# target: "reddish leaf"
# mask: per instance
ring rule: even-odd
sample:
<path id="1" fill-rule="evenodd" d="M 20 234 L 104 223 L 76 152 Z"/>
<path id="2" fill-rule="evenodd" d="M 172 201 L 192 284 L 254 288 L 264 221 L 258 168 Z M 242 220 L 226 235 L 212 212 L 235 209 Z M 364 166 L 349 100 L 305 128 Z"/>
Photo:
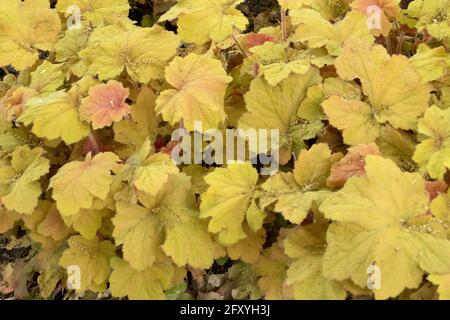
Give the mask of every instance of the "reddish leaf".
<path id="1" fill-rule="evenodd" d="M 261 45 L 268 41 L 274 41 L 274 39 L 272 36 L 265 34 L 249 33 L 246 37 L 246 44 L 248 49 L 252 48 L 253 47 Z"/>
<path id="2" fill-rule="evenodd" d="M 347 180 L 353 176 L 360 176 L 365 174 L 365 157 L 368 155 L 380 155 L 381 153 L 376 144 L 372 143 L 373 144 L 362 144 L 355 147 L 349 149 L 347 155 L 334 165 L 332 166 L 331 170 L 330 175 L 327 181 L 327 185 L 331 187 L 341 187 L 345 184 Z"/>
<path id="3" fill-rule="evenodd" d="M 121 83 L 111 79 L 107 84 L 102 84 L 92 87 L 89 91 L 88 97 L 83 100 L 80 107 L 80 119 L 92 122 L 93 128 L 96 129 L 102 128 L 106 126 L 110 126 L 113 122 L 117 122 L 121 120 L 130 113 L 130 106 L 125 102 L 129 94 L 129 89 L 124 87 Z"/>

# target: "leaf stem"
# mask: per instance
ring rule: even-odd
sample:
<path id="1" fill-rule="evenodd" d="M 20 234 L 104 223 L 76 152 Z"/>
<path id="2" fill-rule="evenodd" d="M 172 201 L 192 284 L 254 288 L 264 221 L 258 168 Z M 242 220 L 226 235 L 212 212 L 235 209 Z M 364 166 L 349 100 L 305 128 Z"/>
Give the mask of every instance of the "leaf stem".
<path id="1" fill-rule="evenodd" d="M 404 31 L 401 31 L 400 36 L 398 40 L 398 42 L 397 51 L 396 49 L 397 54 L 401 54 L 402 52 L 403 45 L 405 37 L 405 35 Z"/>
<path id="2" fill-rule="evenodd" d="M 245 50 L 241 45 L 238 40 L 233 33 L 232 35 L 231 33 L 231 36 L 235 44 L 243 56 L 246 58 L 248 57 L 248 55 Z"/>
<path id="3" fill-rule="evenodd" d="M 91 131 L 89 134 L 88 138 L 90 143 L 91 143 L 94 149 L 94 153 L 96 154 L 100 152 L 100 147 L 97 141 L 93 132 Z"/>
<path id="4" fill-rule="evenodd" d="M 281 21 L 282 37 L 282 41 L 285 42 L 286 42 L 287 38 L 287 32 L 286 15 L 286 10 L 283 8 L 281 8 Z"/>
<path id="5" fill-rule="evenodd" d="M 392 54 L 392 48 L 390 39 L 389 35 L 385 37 L 385 40 L 386 48 L 389 54 Z"/>

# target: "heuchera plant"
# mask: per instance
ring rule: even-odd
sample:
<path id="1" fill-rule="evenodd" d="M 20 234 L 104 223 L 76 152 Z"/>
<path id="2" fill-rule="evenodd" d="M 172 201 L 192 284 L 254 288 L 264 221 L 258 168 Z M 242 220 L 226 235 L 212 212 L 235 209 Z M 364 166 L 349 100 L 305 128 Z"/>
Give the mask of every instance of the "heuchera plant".
<path id="1" fill-rule="evenodd" d="M 27 254 L 8 264 L 0 260 L 0 294 L 25 297 L 31 294 L 45 298 L 107 292 L 106 297 L 137 299 L 170 299 L 206 296 L 195 279 L 207 275 L 224 274 L 232 283 L 231 297 L 235 299 L 340 299 L 362 297 L 381 299 L 450 299 L 450 174 L 450 0 L 414 0 L 401 9 L 400 0 L 282 0 L 272 9 L 279 21 L 256 26 L 243 12 L 243 0 L 166 0 L 164 9 L 150 20 L 132 21 L 129 17 L 130 3 L 126 0 L 0 0 L 0 180 L 0 243 L 10 249 L 19 246 L 27 247 Z M 250 163 L 176 165 L 169 156 L 178 143 L 169 140 L 172 133 L 181 128 L 193 133 L 196 121 L 201 121 L 203 134 L 209 129 L 278 129 L 280 134 L 280 170 L 270 176 L 261 174 L 259 165 Z"/>

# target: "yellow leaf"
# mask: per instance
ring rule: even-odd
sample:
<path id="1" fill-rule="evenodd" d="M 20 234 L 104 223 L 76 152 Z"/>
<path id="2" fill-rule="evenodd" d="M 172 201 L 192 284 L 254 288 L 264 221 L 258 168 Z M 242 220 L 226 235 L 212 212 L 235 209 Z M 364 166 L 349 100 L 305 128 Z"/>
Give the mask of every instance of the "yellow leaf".
<path id="1" fill-rule="evenodd" d="M 81 236 L 88 240 L 92 240 L 97 235 L 97 231 L 101 228 L 102 223 L 102 219 L 109 214 L 108 210 L 102 209 L 103 210 L 87 209 L 81 209 L 75 214 L 71 216 L 63 216 L 64 220 L 67 225 L 72 226 L 75 231 L 79 232 Z"/>
<path id="2" fill-rule="evenodd" d="M 192 187 L 192 192 L 195 194 L 202 194 L 207 188 L 208 187 L 206 182 L 204 181 L 204 177 L 208 174 L 210 170 L 201 166 L 202 165 L 198 165 L 192 164 L 194 165 L 189 165 L 183 168 L 182 171 L 184 173 L 191 177 Z"/>
<path id="3" fill-rule="evenodd" d="M 78 267 L 80 279 L 79 283 L 80 287 L 76 290 L 83 291 L 89 290 L 96 291 L 104 291 L 111 272 L 111 269 L 109 263 L 110 259 L 115 256 L 115 246 L 109 241 L 103 241 L 101 242 L 97 239 L 91 240 L 87 240 L 79 236 L 73 236 L 68 240 L 69 248 L 64 251 L 59 262 L 60 266 L 67 268 L 70 272 L 72 266 Z"/>
<path id="4" fill-rule="evenodd" d="M 258 65 L 258 70 L 272 86 L 275 86 L 285 79 L 291 74 L 306 74 L 312 65 L 320 68 L 328 64 L 332 64 L 333 60 L 330 56 L 328 56 L 325 50 L 314 49 L 308 50 L 299 50 L 291 48 L 288 44 L 279 44 L 271 41 L 268 41 L 263 44 L 249 49 L 252 54 L 251 61 Z"/>
<path id="5" fill-rule="evenodd" d="M 289 298 L 290 294 L 290 291 L 285 283 L 288 268 L 287 264 L 290 259 L 286 256 L 281 248 L 279 248 L 277 242 L 273 245 L 265 250 L 257 263 L 253 267 L 254 269 L 260 277 L 258 281 L 258 285 L 263 292 L 266 300 L 279 300 Z"/>
<path id="6" fill-rule="evenodd" d="M 244 30 L 248 22 L 245 16 L 235 7 L 244 1 L 242 0 L 181 0 L 159 19 L 160 21 L 171 20 L 178 17 L 178 31 L 183 41 L 188 42 L 192 42 L 201 45 L 210 40 L 218 42 L 222 41 L 233 34 L 233 28 L 240 30 Z"/>
<path id="7" fill-rule="evenodd" d="M 319 208 L 328 217 L 335 221 L 328 230 L 327 237 L 328 246 L 324 258 L 324 276 L 341 281 L 349 278 L 358 286 L 365 287 L 369 280 L 376 284 L 372 289 L 377 299 L 384 299 L 397 296 L 406 288 L 414 288 L 420 285 L 424 273 L 443 273 L 450 272 L 450 241 L 434 232 L 435 228 L 430 223 L 430 216 L 426 216 L 429 201 L 421 175 L 414 173 L 404 173 L 390 160 L 384 159 L 379 156 L 369 155 L 366 159 L 366 175 L 362 177 L 351 177 L 343 188 L 326 199 Z"/>
<path id="8" fill-rule="evenodd" d="M 318 144 L 313 146 L 310 150 L 303 150 L 296 161 L 294 171 L 290 173 L 281 172 L 269 178 L 262 186 L 265 192 L 262 197 L 264 203 L 268 204 L 275 203 L 274 211 L 282 213 L 285 218 L 295 224 L 300 224 L 307 216 L 314 202 L 320 203 L 330 192 L 322 189 L 326 186 L 326 180 L 330 172 L 331 166 L 340 158 L 340 154 L 332 155 L 330 150 L 326 144 Z"/>
<path id="9" fill-rule="evenodd" d="M 417 165 L 412 159 L 417 144 L 415 138 L 412 134 L 395 129 L 388 125 L 382 127 L 380 136 L 376 142 L 380 149 L 383 155 L 390 158 L 396 162 L 401 168 L 405 168 L 408 171 L 412 171 L 416 170 Z"/>
<path id="10" fill-rule="evenodd" d="M 170 174 L 175 174 L 179 172 L 179 170 L 174 164 L 168 155 L 164 154 L 156 154 L 146 159 L 140 166 L 136 168 L 133 178 L 133 184 L 136 188 L 136 189 L 144 192 L 155 197 L 167 182 L 168 182 Z"/>
<path id="11" fill-rule="evenodd" d="M 128 296 L 129 299 L 134 300 L 165 300 L 166 296 L 164 292 L 172 286 L 175 272 L 173 264 L 167 260 L 157 262 L 151 266 L 141 271 L 136 270 L 131 267 L 130 264 L 123 260 L 118 258 L 113 258 L 111 261 L 111 265 L 113 270 L 110 279 L 110 286 L 111 292 L 114 297 L 123 297 Z"/>
<path id="12" fill-rule="evenodd" d="M 156 115 L 155 108 L 156 95 L 150 87 L 142 87 L 137 97 L 135 104 L 131 106 L 131 119 L 126 119 L 114 124 L 114 139 L 118 142 L 131 146 L 134 151 L 143 144 L 147 138 L 153 139 L 156 136 L 159 120 Z"/>
<path id="13" fill-rule="evenodd" d="M 60 20 L 56 10 L 50 8 L 50 3 L 46 0 L 0 0 L 0 12 L 2 12 L 0 19 L 0 65 L 3 66 L 11 64 L 18 70 L 23 70 L 34 65 L 39 58 L 39 50 L 48 51 L 53 51 L 54 43 L 58 40 L 58 36 L 61 28 L 60 24 Z"/>
<path id="14" fill-rule="evenodd" d="M 384 123 L 389 122 L 393 127 L 407 130 L 416 128 L 418 119 L 428 107 L 429 93 L 430 89 L 428 85 L 422 83 L 420 77 L 405 56 L 395 55 L 391 57 L 383 46 L 375 46 L 356 40 L 347 43 L 342 54 L 336 60 L 335 65 L 340 78 L 350 81 L 356 79 L 361 81 L 364 93 L 367 97 L 377 123 Z"/>
<path id="15" fill-rule="evenodd" d="M 339 78 L 327 78 L 320 84 L 313 86 L 308 89 L 307 96 L 303 101 L 298 111 L 297 116 L 308 121 L 319 120 L 326 120 L 327 118 L 322 108 L 322 102 L 332 96 L 336 95 L 346 99 L 355 99 L 359 100 L 361 96 L 360 88 L 355 84 L 344 81 Z"/>
<path id="16" fill-rule="evenodd" d="M 311 68 L 305 75 L 291 75 L 274 87 L 269 84 L 264 78 L 257 78 L 252 81 L 250 85 L 250 89 L 245 95 L 245 99 L 247 110 L 239 120 L 238 125 L 239 129 L 278 129 L 280 136 L 280 147 L 286 147 L 290 160 L 291 153 L 294 146 L 293 137 L 290 132 L 295 126 L 297 118 L 297 113 L 301 102 L 305 99 L 308 88 L 320 82 L 320 77 L 319 72 L 315 69 Z M 285 165 L 285 162 L 280 163 Z"/>
<path id="17" fill-rule="evenodd" d="M 408 16 L 415 18 L 418 20 L 416 27 L 419 31 L 426 30 L 430 35 L 440 40 L 446 40 L 450 38 L 450 19 L 449 17 L 450 9 L 446 0 L 436 0 L 432 1 L 416 0 L 409 4 L 407 12 Z"/>
<path id="18" fill-rule="evenodd" d="M 293 286 L 294 298 L 300 300 L 342 300 L 347 296 L 342 284 L 337 281 L 326 278 L 322 272 L 323 256 L 326 249 L 326 231 L 329 223 L 325 221 L 321 223 L 317 222 L 311 225 L 295 228 L 289 233 L 283 243 L 285 252 L 293 260 L 287 271 L 286 285 Z"/>
<path id="19" fill-rule="evenodd" d="M 89 42 L 90 36 L 93 31 L 90 25 L 86 26 L 82 25 L 80 29 L 69 29 L 65 31 L 64 35 L 55 45 L 55 61 L 60 63 L 64 63 L 64 67 L 69 68 L 69 74 L 72 73 L 79 77 L 83 77 L 87 72 L 88 68 L 88 64 L 83 60 L 79 57 L 78 53 L 84 49 L 85 49 Z"/>
<path id="20" fill-rule="evenodd" d="M 423 172 L 428 172 L 432 178 L 442 178 L 450 166 L 450 129 L 448 125 L 450 121 L 450 109 L 443 110 L 435 106 L 431 106 L 425 113 L 424 117 L 419 120 L 418 130 L 421 135 L 421 143 L 416 148 L 413 158 L 413 160 L 417 162 Z"/>
<path id="21" fill-rule="evenodd" d="M 112 181 L 112 176 L 111 172 L 117 165 L 119 158 L 113 153 L 107 152 L 98 154 L 93 157 L 89 153 L 84 161 L 75 161 L 69 162 L 59 169 L 56 175 L 51 178 L 49 188 L 53 188 L 53 193 L 52 197 L 56 200 L 57 206 L 62 215 L 66 216 L 73 215 L 81 209 L 90 209 L 93 205 L 95 199 L 104 200 L 108 195 Z"/>
<path id="22" fill-rule="evenodd" d="M 302 0 L 278 0 L 279 5 L 284 9 L 287 10 L 291 10 L 300 9 L 302 6 L 303 5 Z"/>
<path id="23" fill-rule="evenodd" d="M 261 229 L 255 233 L 247 228 L 245 238 L 226 248 L 229 257 L 234 260 L 238 260 L 239 259 L 247 263 L 251 264 L 257 262 L 259 258 L 266 240 L 266 233 L 265 229 Z"/>
<path id="24" fill-rule="evenodd" d="M 46 214 L 45 218 L 37 225 L 36 231 L 42 235 L 46 237 L 51 237 L 53 240 L 58 241 L 64 239 L 68 235 L 70 231 L 65 225 L 63 220 L 54 203 L 48 208 L 47 216 Z"/>
<path id="25" fill-rule="evenodd" d="M 206 55 L 199 55 L 192 53 L 185 57 L 178 57 L 174 59 L 166 69 L 165 77 L 169 84 L 174 88 L 163 91 L 158 97 L 156 101 L 156 111 L 162 115 L 164 119 L 173 125 L 182 120 L 185 127 L 190 131 L 194 130 L 194 121 L 202 121 L 202 130 L 207 130 L 211 128 L 217 128 L 224 123 L 226 116 L 224 109 L 224 98 L 227 85 L 232 79 L 228 77 L 220 62 Z"/>
<path id="26" fill-rule="evenodd" d="M 430 275 L 426 278 L 434 284 L 439 286 L 438 289 L 439 299 L 442 300 L 450 300 L 450 272 L 449 274 L 437 275 Z"/>
<path id="27" fill-rule="evenodd" d="M 162 251 L 167 255 L 179 266 L 188 264 L 196 268 L 207 268 L 212 264 L 216 246 L 208 233 L 206 224 L 200 220 L 194 206 L 194 196 L 191 192 L 190 178 L 183 174 L 170 174 L 167 182 L 155 197 L 141 194 L 139 200 L 143 205 L 120 201 L 116 203 L 117 214 L 112 220 L 114 227 L 113 235 L 117 244 L 123 244 L 124 259 L 136 270 L 143 270 L 153 265 L 157 257 Z"/>
<path id="28" fill-rule="evenodd" d="M 327 0 L 302 0 L 303 7 L 313 9 L 320 12 L 321 16 L 328 20 L 335 20 L 349 9 L 349 0 L 335 0 L 331 1 Z"/>
<path id="29" fill-rule="evenodd" d="M 330 55 L 337 56 L 342 52 L 342 49 L 346 43 L 352 40 L 357 39 L 364 43 L 372 44 L 374 40 L 367 25 L 367 18 L 359 12 L 351 12 L 345 15 L 345 18 L 335 24 L 330 23 L 327 19 L 322 17 L 320 13 L 311 9 L 303 9 L 299 10 L 293 10 L 290 14 L 293 25 L 297 25 L 295 33 L 291 38 L 294 41 L 308 42 L 309 48 L 315 48 L 326 47 Z"/>
<path id="30" fill-rule="evenodd" d="M 37 93 L 42 94 L 46 94 L 54 92 L 64 84 L 65 76 L 62 70 L 62 65 L 49 63 L 48 61 L 44 61 L 36 70 L 31 73 L 31 79 L 30 88 L 34 89 Z"/>
<path id="31" fill-rule="evenodd" d="M 26 228 L 28 232 L 28 236 L 35 242 L 39 243 L 42 248 L 49 249 L 54 249 L 59 241 L 63 238 L 56 237 L 56 239 L 49 236 L 49 233 L 45 233 L 48 235 L 41 234 L 38 230 L 38 228 L 42 222 L 46 219 L 52 209 L 53 203 L 47 200 L 42 200 L 38 202 L 38 205 L 31 215 L 23 215 L 22 218 L 23 223 Z M 62 222 L 58 219 L 57 221 L 59 226 L 61 226 L 58 222 Z M 58 229 L 63 230 L 63 227 Z"/>
<path id="32" fill-rule="evenodd" d="M 245 220 L 252 203 L 258 178 L 257 171 L 248 163 L 243 164 L 232 164 L 225 168 L 218 168 L 204 178 L 209 187 L 206 192 L 202 195 L 200 207 L 201 212 L 200 217 L 205 218 L 211 217 L 208 228 L 210 232 L 218 234 L 220 243 L 228 246 L 233 244 L 246 237 L 242 224 Z"/>
<path id="33" fill-rule="evenodd" d="M 179 43 L 179 39 L 176 35 L 157 26 L 150 28 L 144 28 L 133 26 L 124 31 L 117 30 L 117 26 L 103 33 L 99 33 L 95 40 L 92 40 L 89 46 L 78 54 L 89 63 L 89 72 L 98 76 L 100 80 L 107 80 L 117 78 L 125 69 L 133 80 L 146 84 L 150 81 L 162 78 L 165 66 L 170 59 L 175 55 Z"/>
<path id="34" fill-rule="evenodd" d="M 437 80 L 447 74 L 450 64 L 450 57 L 446 50 L 443 46 L 435 48 L 431 48 L 424 44 L 420 44 L 415 55 L 410 58 L 411 65 L 414 67 L 421 78 L 423 83 L 431 82 L 432 81 Z"/>
<path id="35" fill-rule="evenodd" d="M 75 13 L 71 10 L 67 10 L 74 6 L 78 7 L 83 18 L 95 22 L 99 20 L 113 16 L 122 16 L 127 17 L 130 6 L 128 0 L 104 0 L 100 1 L 94 0 L 59 0 L 56 5 L 57 12 L 63 13 L 67 16 L 73 15 Z"/>
<path id="36" fill-rule="evenodd" d="M 357 100 L 347 100 L 338 96 L 333 96 L 323 102 L 322 107 L 329 120 L 330 124 L 338 129 L 343 130 L 343 137 L 346 144 L 354 146 L 363 143 L 373 143 L 380 134 L 380 126 L 377 122 L 370 105 L 364 102 Z"/>
<path id="37" fill-rule="evenodd" d="M 68 144 L 76 143 L 88 135 L 88 126 L 80 121 L 78 110 L 78 94 L 72 91 L 66 92 L 61 90 L 44 97 L 39 96 L 29 100 L 26 105 L 26 109 L 22 115 L 18 120 L 26 125 L 33 124 L 32 132 L 39 137 L 51 140 L 60 138 Z"/>
<path id="38" fill-rule="evenodd" d="M 24 214 L 31 214 L 37 205 L 40 196 L 42 192 L 39 180 L 41 177 L 48 173 L 50 167 L 49 160 L 43 157 L 44 151 L 40 148 L 31 149 L 27 146 L 19 146 L 13 152 L 11 158 L 10 163 L 4 165 L 0 168 L 0 172 L 1 202 L 8 210 Z"/>

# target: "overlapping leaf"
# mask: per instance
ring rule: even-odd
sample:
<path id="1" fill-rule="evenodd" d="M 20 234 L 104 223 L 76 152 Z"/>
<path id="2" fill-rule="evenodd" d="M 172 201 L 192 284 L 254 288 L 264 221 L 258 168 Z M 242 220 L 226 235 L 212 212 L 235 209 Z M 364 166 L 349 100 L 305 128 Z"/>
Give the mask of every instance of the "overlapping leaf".
<path id="1" fill-rule="evenodd" d="M 421 135 L 422 141 L 416 148 L 413 159 L 417 162 L 422 170 L 428 172 L 432 178 L 442 178 L 450 164 L 450 133 L 448 124 L 450 123 L 450 109 L 442 110 L 435 106 L 431 106 L 426 112 L 423 118 L 419 120 L 418 130 Z"/>
<path id="2" fill-rule="evenodd" d="M 259 78 L 252 81 L 250 85 L 250 90 L 245 94 L 245 99 L 247 111 L 239 120 L 238 127 L 242 129 L 278 129 L 280 137 L 280 147 L 284 147 L 287 155 L 287 161 L 280 160 L 283 165 L 290 159 L 292 150 L 297 145 L 292 141 L 296 139 L 295 131 L 297 123 L 297 113 L 301 102 L 305 99 L 308 88 L 316 84 L 320 81 L 320 76 L 316 69 L 311 68 L 308 72 L 303 75 L 291 75 L 276 86 L 271 86 L 265 79 Z M 291 130 L 295 130 L 293 134 Z"/>
<path id="3" fill-rule="evenodd" d="M 164 291 L 170 288 L 173 283 L 172 279 L 175 272 L 173 264 L 168 260 L 157 262 L 144 270 L 138 271 L 134 269 L 124 260 L 117 258 L 113 258 L 111 261 L 112 270 L 113 269 L 110 280 L 111 291 L 113 296 L 118 297 L 123 297 L 128 296 L 129 299 L 136 300 L 164 300 L 166 297 Z"/>
<path id="4" fill-rule="evenodd" d="M 347 295 L 341 282 L 324 277 L 322 270 L 323 258 L 326 248 L 326 242 L 325 237 L 328 224 L 325 220 L 309 226 L 303 227 L 298 227 L 290 232 L 284 241 L 284 247 L 285 253 L 294 260 L 290 265 L 287 273 L 286 284 L 292 286 L 295 299 L 304 300 L 342 300 Z"/>
<path id="5" fill-rule="evenodd" d="M 369 277 L 369 272 L 376 268 L 381 285 L 374 289 L 375 297 L 381 299 L 396 296 L 405 288 L 415 288 L 421 283 L 424 272 L 435 273 L 447 273 L 450 268 L 450 241 L 445 237 L 434 234 L 432 225 L 427 218 L 421 218 L 428 210 L 428 198 L 422 178 L 418 173 L 403 173 L 392 161 L 373 155 L 366 157 L 366 177 L 352 177 L 342 189 L 325 200 L 320 207 L 327 217 L 337 221 L 330 226 L 327 235 L 328 246 L 324 259 L 324 276 L 339 280 L 350 278 L 359 286 L 365 286 Z"/>
<path id="6" fill-rule="evenodd" d="M 26 103 L 25 110 L 18 120 L 26 125 L 32 124 L 32 132 L 39 137 L 51 140 L 59 138 L 68 144 L 71 144 L 79 141 L 88 135 L 88 126 L 80 120 L 78 108 L 79 102 L 79 94 L 75 89 L 68 92 L 61 90 L 44 97 L 39 96 L 32 98 Z"/>
<path id="7" fill-rule="evenodd" d="M 50 8 L 50 3 L 46 0 L 28 0 L 24 1 L 16 0 L 2 0 L 0 3 L 0 10 L 2 14 L 0 18 L 0 65 L 3 66 L 11 64 L 19 70 L 23 70 L 34 65 L 39 58 L 40 51 L 53 51 L 55 42 L 57 41 L 61 26 L 60 20 L 56 10 Z"/>
<path id="8" fill-rule="evenodd" d="M 182 120 L 185 127 L 189 130 L 194 130 L 194 121 L 201 121 L 203 130 L 220 127 L 224 122 L 226 117 L 224 109 L 224 98 L 227 85 L 231 80 L 227 75 L 220 62 L 206 55 L 199 55 L 192 53 L 184 58 L 178 57 L 174 59 L 166 69 L 165 77 L 167 81 L 173 88 L 161 92 L 156 101 L 156 111 L 162 115 L 163 119 L 173 124 L 175 124 Z"/>
<path id="9" fill-rule="evenodd" d="M 228 37 L 233 34 L 235 28 L 239 30 L 244 30 L 248 22 L 246 17 L 240 11 L 236 9 L 237 5 L 243 2 L 243 0 L 181 0 L 161 17 L 159 21 L 178 19 L 177 23 L 180 36 L 185 42 L 192 42 L 200 45 L 210 40 L 218 42 L 224 40 Z"/>
<path id="10" fill-rule="evenodd" d="M 295 33 L 291 38 L 294 41 L 300 41 L 308 43 L 309 48 L 315 48 L 326 47 L 329 53 L 334 56 L 338 56 L 342 52 L 342 48 L 346 42 L 357 39 L 365 43 L 373 43 L 373 37 L 370 30 L 367 25 L 367 18 L 359 12 L 353 12 L 346 15 L 344 19 L 335 24 L 330 23 L 327 19 L 323 18 L 319 12 L 311 9 L 301 9 L 290 14 L 292 18 L 292 23 L 297 26 Z"/>
<path id="11" fill-rule="evenodd" d="M 261 187 L 265 190 L 264 199 L 264 203 L 275 203 L 274 211 L 282 213 L 284 217 L 292 223 L 299 224 L 306 218 L 314 202 L 320 203 L 330 192 L 322 189 L 326 186 L 326 181 L 330 172 L 331 166 L 340 158 L 341 154 L 336 154 L 332 155 L 330 150 L 326 144 L 319 144 L 314 146 L 309 150 L 303 150 L 299 155 L 295 163 L 295 167 L 292 173 L 280 173 L 268 179 Z"/>
<path id="12" fill-rule="evenodd" d="M 119 159 L 116 155 L 110 152 L 93 155 L 89 154 L 84 161 L 73 161 L 68 163 L 58 170 L 58 173 L 51 178 L 49 188 L 53 188 L 53 193 L 52 197 L 56 200 L 57 206 L 62 215 L 72 215 L 76 213 L 81 209 L 88 209 L 92 208 L 96 199 L 101 200 L 105 200 L 110 190 L 112 179 L 112 171 L 117 167 L 117 163 Z"/>
<path id="13" fill-rule="evenodd" d="M 339 97 L 331 97 L 322 104 L 331 124 L 342 130 L 345 143 L 352 145 L 374 142 L 380 134 L 380 125 L 384 123 L 390 123 L 393 127 L 403 129 L 416 129 L 418 119 L 425 111 L 428 106 L 429 94 L 429 87 L 421 82 L 421 78 L 416 72 L 406 57 L 397 55 L 389 56 L 383 46 L 373 46 L 360 41 L 352 41 L 347 44 L 342 54 L 336 59 L 335 66 L 340 77 L 345 80 L 360 79 L 364 93 L 368 98 L 368 102 L 356 100 L 349 100 Z"/>
<path id="14" fill-rule="evenodd" d="M 12 154 L 11 159 L 9 163 L 4 163 L 0 169 L 0 189 L 2 206 L 9 210 L 24 214 L 31 214 L 37 205 L 42 191 L 39 179 L 43 176 L 48 173 L 50 165 L 48 160 L 43 156 L 44 152 L 40 147 L 31 149 L 27 146 L 21 146 L 16 148 Z"/>
<path id="15" fill-rule="evenodd" d="M 154 264 L 158 255 L 163 252 L 173 260 L 179 267 L 188 264 L 197 268 L 207 268 L 212 264 L 216 247 L 207 231 L 206 224 L 200 220 L 194 206 L 194 199 L 191 190 L 190 178 L 182 173 L 169 175 L 168 180 L 161 190 L 155 196 L 141 195 L 140 202 L 144 205 L 132 204 L 122 201 L 117 202 L 117 215 L 112 219 L 114 226 L 113 235 L 117 244 L 123 244 L 124 259 L 136 270 L 144 270 Z"/>
<path id="16" fill-rule="evenodd" d="M 109 80 L 118 77 L 125 69 L 133 80 L 145 84 L 152 80 L 163 78 L 164 69 L 168 62 L 175 54 L 179 43 L 179 39 L 176 35 L 157 26 L 150 29 L 129 26 L 123 31 L 113 25 L 102 31 L 96 36 L 95 40 L 91 40 L 90 46 L 79 53 L 82 58 L 89 64 L 89 72 L 97 76 L 102 80 Z"/>
<path id="17" fill-rule="evenodd" d="M 291 74 L 305 74 L 310 70 L 310 66 L 313 65 L 320 68 L 327 64 L 332 64 L 332 59 L 327 54 L 326 52 L 319 50 L 298 50 L 291 48 L 286 44 L 280 44 L 268 41 L 262 45 L 251 48 L 249 52 L 253 53 L 252 58 L 258 66 L 258 71 L 263 75 L 270 85 L 275 86 L 285 79 Z"/>
<path id="18" fill-rule="evenodd" d="M 104 291 L 111 272 L 111 269 L 109 263 L 110 259 L 115 256 L 115 247 L 111 242 L 106 240 L 101 242 L 97 239 L 91 240 L 87 240 L 79 236 L 73 236 L 68 240 L 69 248 L 64 251 L 59 262 L 61 266 L 66 268 L 70 271 L 76 273 L 71 276 L 74 281 L 74 285 L 79 285 L 78 291 L 84 291 L 88 290 L 97 291 Z"/>
<path id="19" fill-rule="evenodd" d="M 219 168 L 207 175 L 204 179 L 208 185 L 208 189 L 202 196 L 202 201 L 200 207 L 201 212 L 200 217 L 205 218 L 212 217 L 209 222 L 208 231 L 219 234 L 219 241 L 225 245 L 232 245 L 246 237 L 243 227 L 243 223 L 247 222 L 254 231 L 259 230 L 262 226 L 264 215 L 256 205 L 255 200 L 255 194 L 258 178 L 257 171 L 248 163 L 243 164 L 232 164 L 225 168 Z"/>

